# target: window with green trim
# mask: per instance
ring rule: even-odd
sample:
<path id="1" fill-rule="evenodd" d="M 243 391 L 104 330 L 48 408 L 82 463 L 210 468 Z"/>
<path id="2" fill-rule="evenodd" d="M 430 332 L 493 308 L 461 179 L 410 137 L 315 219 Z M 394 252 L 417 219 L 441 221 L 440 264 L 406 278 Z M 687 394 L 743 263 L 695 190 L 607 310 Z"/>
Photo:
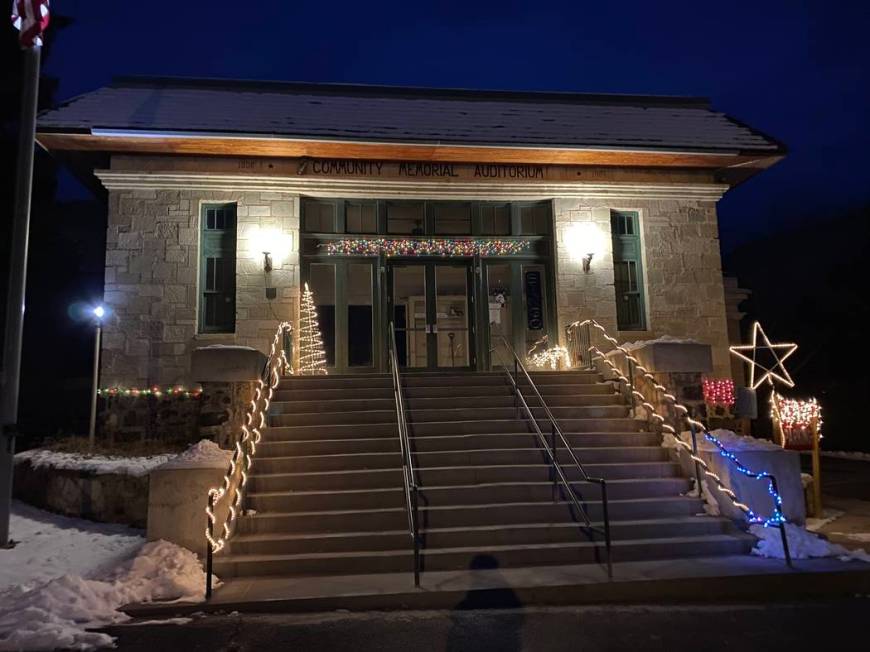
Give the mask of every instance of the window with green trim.
<path id="1" fill-rule="evenodd" d="M 235 277 L 236 259 L 236 204 L 210 204 L 202 206 L 200 248 L 200 292 L 199 331 L 203 333 L 233 333 L 235 329 L 235 307 L 236 285 Z"/>
<path id="2" fill-rule="evenodd" d="M 643 284 L 642 253 L 638 213 L 625 211 L 612 211 L 611 216 L 611 226 L 613 243 L 614 281 L 616 297 L 617 326 L 619 330 L 646 330 Z"/>

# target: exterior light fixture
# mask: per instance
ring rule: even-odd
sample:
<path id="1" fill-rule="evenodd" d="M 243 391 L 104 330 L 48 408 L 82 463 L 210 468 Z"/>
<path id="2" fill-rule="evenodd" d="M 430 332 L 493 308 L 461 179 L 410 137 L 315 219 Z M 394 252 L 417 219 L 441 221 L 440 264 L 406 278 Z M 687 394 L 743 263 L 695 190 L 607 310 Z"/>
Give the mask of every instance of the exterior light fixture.
<path id="1" fill-rule="evenodd" d="M 581 263 L 583 272 L 587 273 L 591 272 L 591 263 L 595 254 L 604 251 L 604 244 L 605 240 L 601 228 L 595 223 L 590 221 L 576 223 L 569 226 L 564 233 L 564 245 L 568 254 L 572 259 Z"/>
<path id="2" fill-rule="evenodd" d="M 271 252 L 267 251 L 262 251 L 264 257 L 263 262 L 263 266 L 264 272 L 268 273 L 272 271 L 273 267 L 273 260 L 272 262 Z"/>
<path id="3" fill-rule="evenodd" d="M 264 271 L 268 273 L 276 268 L 280 268 L 283 262 L 287 260 L 292 250 L 292 235 L 273 227 L 255 227 L 252 231 L 248 244 L 248 252 L 252 259 L 262 261 Z"/>
<path id="4" fill-rule="evenodd" d="M 92 309 L 92 312 L 98 321 L 105 317 L 106 311 L 103 305 L 98 305 Z"/>

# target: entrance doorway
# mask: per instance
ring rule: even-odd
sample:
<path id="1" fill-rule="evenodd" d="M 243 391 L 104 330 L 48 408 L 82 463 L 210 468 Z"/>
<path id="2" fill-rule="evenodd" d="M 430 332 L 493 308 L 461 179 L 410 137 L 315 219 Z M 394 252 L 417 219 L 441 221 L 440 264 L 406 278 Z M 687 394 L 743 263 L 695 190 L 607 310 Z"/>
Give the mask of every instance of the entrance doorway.
<path id="1" fill-rule="evenodd" d="M 430 370 L 443 369 L 470 369 L 477 364 L 475 350 L 473 279 L 471 262 L 451 262 L 390 262 L 387 267 L 388 285 L 388 317 L 395 325 L 397 357 L 400 365 L 408 369 Z"/>

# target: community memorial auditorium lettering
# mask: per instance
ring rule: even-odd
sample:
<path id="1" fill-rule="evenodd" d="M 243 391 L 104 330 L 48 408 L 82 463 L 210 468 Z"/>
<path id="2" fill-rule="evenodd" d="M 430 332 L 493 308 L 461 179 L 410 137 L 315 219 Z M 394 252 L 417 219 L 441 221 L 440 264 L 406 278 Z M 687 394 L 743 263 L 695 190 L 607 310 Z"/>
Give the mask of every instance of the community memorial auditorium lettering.
<path id="1" fill-rule="evenodd" d="M 461 166 L 456 164 L 431 162 L 401 162 L 397 164 L 383 161 L 350 160 L 342 159 L 314 159 L 303 163 L 300 167 L 299 174 L 305 174 L 309 169 L 311 174 L 321 176 L 367 176 L 371 177 L 392 176 L 415 178 L 455 178 L 466 176 L 489 179 L 545 179 L 545 171 L 543 166 L 531 165 L 489 165 L 479 164 L 472 166 Z"/>

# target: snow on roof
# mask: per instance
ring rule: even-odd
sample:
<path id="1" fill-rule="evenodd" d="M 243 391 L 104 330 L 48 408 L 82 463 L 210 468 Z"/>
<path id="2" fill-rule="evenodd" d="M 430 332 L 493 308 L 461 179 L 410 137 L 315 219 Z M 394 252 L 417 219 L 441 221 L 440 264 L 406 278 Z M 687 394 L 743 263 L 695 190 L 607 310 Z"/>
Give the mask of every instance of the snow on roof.
<path id="1" fill-rule="evenodd" d="M 405 88 L 394 87 L 213 80 L 128 78 L 72 99 L 39 117 L 39 131 L 135 130 L 169 132 L 265 135 L 310 139 L 443 144 L 686 151 L 748 151 L 772 153 L 784 150 L 778 142 L 710 107 L 708 100 L 696 98 Z"/>

